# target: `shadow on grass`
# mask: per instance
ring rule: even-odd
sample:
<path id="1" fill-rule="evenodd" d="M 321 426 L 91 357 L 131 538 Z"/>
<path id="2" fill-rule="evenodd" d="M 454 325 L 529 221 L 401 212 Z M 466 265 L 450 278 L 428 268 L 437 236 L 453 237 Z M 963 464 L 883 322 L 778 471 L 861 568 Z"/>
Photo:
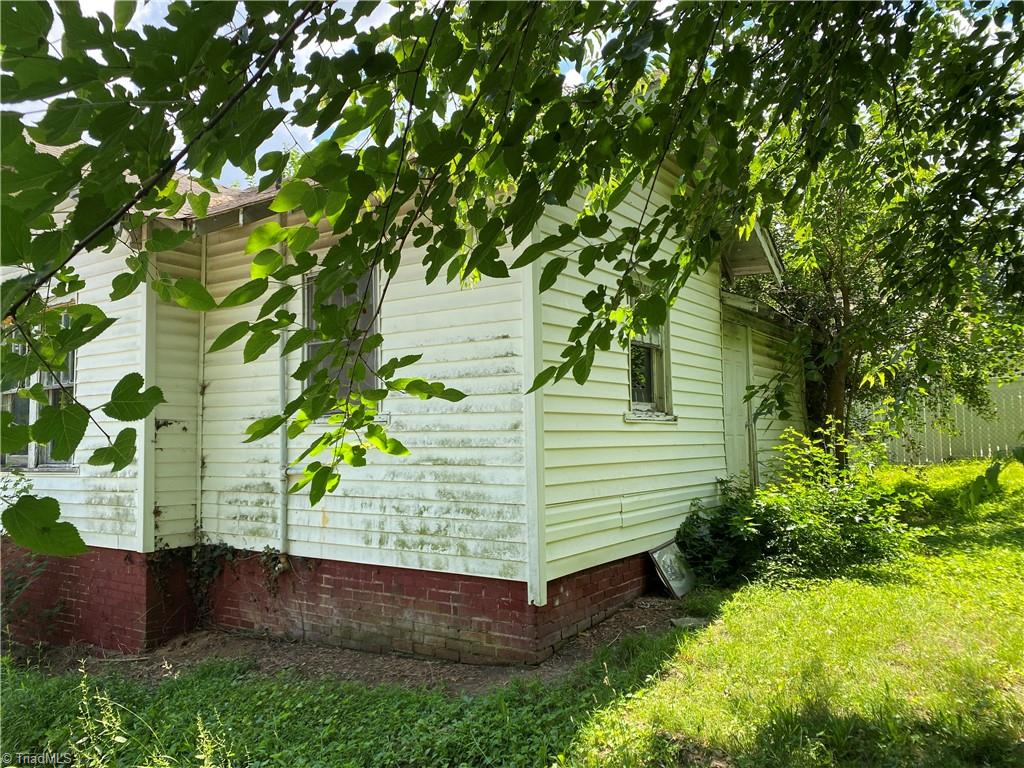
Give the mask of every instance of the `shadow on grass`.
<path id="1" fill-rule="evenodd" d="M 735 594 L 739 587 L 729 587 L 701 584 L 681 599 L 681 606 L 685 615 L 713 620 L 717 618 L 722 614 L 722 608 Z"/>
<path id="2" fill-rule="evenodd" d="M 724 768 L 931 768 L 1020 768 L 1024 763 L 1024 709 L 1008 696 L 997 691 L 977 677 L 969 676 L 950 681 L 956 703 L 940 710 L 923 713 L 911 711 L 906 704 L 891 696 L 870 706 L 868 713 L 843 711 L 835 704 L 835 696 L 827 690 L 828 682 L 818 681 L 798 704 L 769 709 L 749 742 L 741 747 L 724 748 L 687 740 L 685 735 L 661 733 L 649 747 L 650 753 L 681 767 L 714 766 Z"/>
<path id="3" fill-rule="evenodd" d="M 794 708 L 782 708 L 771 711 L 765 723 L 757 732 L 750 746 L 732 757 L 731 763 L 739 768 L 798 768 L 814 766 L 899 766 L 907 768 L 965 768 L 969 767 L 1008 768 L 1024 765 L 1024 712 L 1007 702 L 991 699 L 966 703 L 959 711 L 932 712 L 925 716 L 907 711 L 903 705 L 891 701 L 877 705 L 869 714 L 838 712 L 827 698 L 810 698 Z"/>

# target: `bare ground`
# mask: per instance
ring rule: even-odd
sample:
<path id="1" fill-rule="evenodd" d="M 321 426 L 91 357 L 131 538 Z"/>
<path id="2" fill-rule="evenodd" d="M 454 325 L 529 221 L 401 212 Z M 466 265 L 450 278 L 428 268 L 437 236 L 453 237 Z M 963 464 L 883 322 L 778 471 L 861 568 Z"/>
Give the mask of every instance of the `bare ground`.
<path id="1" fill-rule="evenodd" d="M 591 657 L 598 648 L 612 644 L 631 633 L 662 633 L 672 628 L 670 620 L 684 614 L 682 601 L 647 595 L 636 600 L 597 625 L 568 642 L 551 657 L 537 666 L 494 666 L 474 665 L 395 654 L 377 654 L 231 631 L 203 630 L 179 637 L 150 652 L 133 656 L 100 651 L 92 646 L 48 647 L 22 647 L 9 649 L 17 659 L 59 673 L 83 667 L 91 674 L 115 671 L 127 677 L 154 683 L 177 675 L 207 660 L 241 660 L 253 665 L 259 673 L 271 676 L 286 670 L 306 679 L 331 679 L 353 681 L 371 685 L 385 684 L 440 687 L 457 694 L 478 694 L 517 679 L 557 680 Z"/>

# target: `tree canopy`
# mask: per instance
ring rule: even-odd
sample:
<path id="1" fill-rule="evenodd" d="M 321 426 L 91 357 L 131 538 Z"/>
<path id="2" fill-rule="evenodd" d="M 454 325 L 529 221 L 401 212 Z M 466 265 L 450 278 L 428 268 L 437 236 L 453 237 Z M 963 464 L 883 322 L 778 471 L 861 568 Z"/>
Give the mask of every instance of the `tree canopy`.
<path id="1" fill-rule="evenodd" d="M 947 221 L 929 221 L 914 211 L 911 223 L 903 190 L 911 183 L 916 194 L 930 194 L 928 186 L 944 182 L 937 168 L 918 168 L 912 179 L 905 179 L 907 146 L 927 147 L 930 138 L 896 126 L 894 113 L 874 106 L 859 118 L 862 140 L 855 149 L 837 145 L 813 173 L 798 206 L 776 218 L 774 233 L 785 260 L 785 279 L 743 278 L 732 289 L 758 300 L 786 320 L 794 331 L 786 370 L 750 393 L 760 398 L 760 413 L 791 407 L 791 382 L 802 380 L 805 410 L 811 428 L 824 429 L 831 420 L 839 434 L 847 437 L 852 420 L 882 417 L 897 429 L 915 425 L 925 405 L 934 414 L 944 414 L 955 398 L 984 414 L 991 409 L 990 382 L 1014 380 L 1024 371 L 1024 316 L 1018 304 L 998 294 L 995 271 L 1005 267 L 1000 258 L 986 259 L 983 243 L 962 242 L 955 254 L 970 267 L 959 270 L 957 291 L 921 295 L 903 285 L 907 271 L 920 267 L 932 245 L 928 239 L 906 238 L 896 260 L 891 257 L 891 233 L 908 226 L 943 234 Z"/>
<path id="2" fill-rule="evenodd" d="M 291 348 L 317 333 L 321 358 L 299 364 L 300 381 L 325 359 L 350 378 L 342 388 L 319 372 L 281 414 L 249 425 L 252 440 L 286 427 L 295 438 L 313 421 L 331 412 L 332 428 L 309 447 L 326 458 L 308 463 L 304 481 L 315 500 L 338 484 L 341 464 L 363 464 L 368 447 L 401 454 L 406 449 L 372 420 L 376 405 L 391 392 L 455 399 L 462 393 L 403 373 L 416 359 L 388 359 L 373 372 L 379 385 L 364 389 L 365 357 L 383 341 L 358 323 L 366 293 L 341 317 L 317 316 L 314 331 L 281 304 L 300 276 L 310 276 L 320 297 L 339 289 L 354 293 L 367 269 L 382 269 L 384 298 L 408 243 L 426 248 L 427 281 L 501 277 L 559 248 L 562 255 L 546 262 L 540 288 L 551 286 L 570 263 L 563 249 L 576 248 L 574 266 L 585 277 L 601 262 L 619 276 L 612 289 L 596 285 L 586 297 L 559 364 L 540 373 L 533 387 L 570 375 L 585 382 L 596 351 L 662 320 L 689 275 L 708 266 L 735 238 L 799 205 L 821 161 L 838 147 L 860 152 L 864 111 L 884 108 L 897 135 L 910 137 L 899 156 L 901 171 L 886 191 L 898 208 L 877 258 L 891 270 L 893 290 L 956 304 L 962 286 L 982 271 L 1000 301 L 1019 304 L 1024 284 L 1022 234 L 1021 7 L 1016 3 L 875 4 L 500 2 L 331 4 L 322 2 L 170 3 L 163 24 L 132 28 L 135 3 L 117 1 L 112 16 L 85 16 L 77 3 L 9 2 L 1 3 L 2 153 L 3 377 L 7 386 L 44 369 L 56 374 L 71 354 L 114 323 L 99 306 L 77 305 L 68 327 L 57 304 L 84 285 L 75 263 L 81 252 L 105 247 L 188 204 L 201 216 L 226 163 L 258 177 L 261 190 L 282 184 L 272 209 L 304 212 L 310 224 L 261 226 L 248 244 L 254 255 L 252 280 L 224 302 L 261 302 L 263 319 L 231 328 L 214 346 L 245 341 L 247 360 L 267 352 L 284 333 Z M 172 279 L 152 268 L 148 254 L 175 245 L 166 237 L 149 237 L 116 278 L 112 299 L 146 287 L 185 307 L 206 311 L 217 305 L 204 286 L 189 278 Z M 3 413 L 4 446 L 32 440 L 69 453 L 81 440 L 93 411 L 71 396 L 28 426 Z M 609 215 L 633 187 L 651 190 L 659 169 L 669 169 L 677 181 L 669 203 L 653 206 L 649 190 L 639 225 L 615 228 Z M 141 419 L 159 402 L 160 392 L 135 378 L 120 382 L 103 409 L 113 419 Z M 288 151 L 259 149 L 280 126 L 310 128 L 317 141 L 287 178 Z M 576 221 L 541 242 L 521 247 L 547 207 L 569 204 L 576 194 Z M 134 434 L 128 426 L 89 460 L 122 468 L 134 458 Z M 314 224 L 325 219 L 340 239 L 322 259 L 309 254 Z M 4 526 L 17 539 L 25 502 L 4 514 Z M 677 245 L 672 259 L 657 256 L 665 239 Z M 506 243 L 519 248 L 513 264 L 500 257 Z M 52 512 L 47 500 L 36 500 L 40 516 Z"/>

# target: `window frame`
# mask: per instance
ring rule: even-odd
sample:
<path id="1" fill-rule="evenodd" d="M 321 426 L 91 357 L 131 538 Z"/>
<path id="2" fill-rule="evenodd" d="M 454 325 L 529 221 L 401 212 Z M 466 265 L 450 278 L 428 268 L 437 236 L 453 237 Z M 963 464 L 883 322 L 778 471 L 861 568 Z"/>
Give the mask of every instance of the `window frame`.
<path id="1" fill-rule="evenodd" d="M 33 397 L 21 398 L 18 393 L 20 388 L 28 389 L 40 383 L 47 394 L 48 404 L 54 404 L 54 397 L 60 398 L 68 391 L 73 399 L 76 387 L 78 370 L 76 350 L 68 354 L 67 361 L 61 370 L 57 371 L 57 381 L 45 368 L 34 373 L 28 381 L 22 381 L 19 388 L 3 391 L 0 395 L 4 399 L 8 398 L 24 400 L 28 405 L 27 425 L 32 425 L 39 417 L 39 411 L 44 406 Z M 24 454 L 13 454 L 20 459 L 24 455 L 24 461 L 15 463 L 10 461 L 11 454 L 0 454 L 0 472 L 78 472 L 78 467 L 74 455 L 65 461 L 55 461 L 49 458 L 49 445 L 42 445 L 31 441 L 26 445 Z M 62 316 L 62 326 L 68 327 L 70 316 L 66 311 Z M 27 345 L 21 344 L 22 350 L 21 354 L 28 353 Z"/>
<path id="2" fill-rule="evenodd" d="M 306 274 L 303 278 L 301 291 L 303 326 L 315 331 L 311 310 L 316 280 L 320 270 Z M 379 331 L 382 314 L 378 307 L 379 295 L 379 271 L 377 267 L 373 267 L 369 273 L 369 294 L 370 309 L 375 312 L 368 336 Z M 329 342 L 314 338 L 305 342 L 302 346 L 302 359 L 304 363 L 312 358 L 311 351 Z M 372 358 L 370 362 L 374 370 L 380 366 L 380 347 L 371 351 Z M 367 370 L 367 381 L 372 385 L 375 380 L 373 371 Z M 357 286 L 357 292 L 350 296 L 355 299 L 359 296 L 359 290 Z M 309 372 L 311 378 L 319 368 Z"/>
<path id="3" fill-rule="evenodd" d="M 625 421 L 657 422 L 676 422 L 672 407 L 671 357 L 670 353 L 671 339 L 671 309 L 665 322 L 661 327 L 649 330 L 644 334 L 636 334 L 630 339 L 626 352 L 626 380 L 628 395 L 628 409 L 624 414 Z M 650 383 L 651 401 L 639 400 L 634 399 L 633 371 L 634 348 L 647 349 L 650 355 Z"/>

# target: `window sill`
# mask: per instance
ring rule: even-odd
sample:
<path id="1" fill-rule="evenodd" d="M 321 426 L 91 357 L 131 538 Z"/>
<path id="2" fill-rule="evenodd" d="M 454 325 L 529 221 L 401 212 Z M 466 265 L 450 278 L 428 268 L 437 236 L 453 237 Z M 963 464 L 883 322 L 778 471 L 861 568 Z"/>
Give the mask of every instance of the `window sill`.
<path id="1" fill-rule="evenodd" d="M 623 413 L 623 421 L 627 423 L 649 423 L 672 424 L 677 423 L 677 417 L 673 414 L 654 411 L 627 411 Z"/>
<path id="2" fill-rule="evenodd" d="M 29 467 L 5 465 L 0 467 L 0 474 L 10 474 L 17 472 L 27 475 L 39 474 L 56 475 L 77 475 L 81 473 L 77 465 L 55 466 L 47 466 Z"/>

